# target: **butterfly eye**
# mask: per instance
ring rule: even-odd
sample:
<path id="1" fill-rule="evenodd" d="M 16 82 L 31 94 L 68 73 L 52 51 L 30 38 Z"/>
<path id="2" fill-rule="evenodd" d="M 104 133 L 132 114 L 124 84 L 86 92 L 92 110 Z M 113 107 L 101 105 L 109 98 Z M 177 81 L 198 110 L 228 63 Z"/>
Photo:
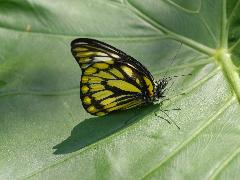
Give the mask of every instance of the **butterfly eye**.
<path id="1" fill-rule="evenodd" d="M 168 84 L 168 80 L 164 78 L 165 79 L 163 79 L 159 81 L 159 85 L 158 85 L 160 89 L 165 89 Z"/>

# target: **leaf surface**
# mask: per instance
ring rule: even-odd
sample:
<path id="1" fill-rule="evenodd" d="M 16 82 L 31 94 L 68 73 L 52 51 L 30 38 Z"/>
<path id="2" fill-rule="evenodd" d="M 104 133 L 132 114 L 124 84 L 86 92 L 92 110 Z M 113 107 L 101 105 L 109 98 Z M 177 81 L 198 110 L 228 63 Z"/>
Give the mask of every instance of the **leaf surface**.
<path id="1" fill-rule="evenodd" d="M 47 0 L 11 1 L 0 1 L 0 155 L 0 179 L 7 179 L 80 179 L 216 179 L 238 179 L 240 158 L 240 108 L 239 104 L 240 96 L 239 62 L 240 52 L 240 0 L 150 0 L 146 1 L 130 0 L 89 0 L 69 1 L 65 0 L 53 2 Z M 166 75 L 180 75 L 172 80 L 173 84 L 166 94 L 171 99 L 162 106 L 155 105 L 112 114 L 104 117 L 93 117 L 85 112 L 79 99 L 79 80 L 81 72 L 70 52 L 70 42 L 77 37 L 95 38 L 113 45 L 137 59 L 147 67 L 157 80 Z M 154 114 L 155 111 L 161 116 L 166 116 L 160 109 L 171 109 L 181 107 L 181 111 L 170 111 L 166 114 L 180 126 L 181 131 Z M 191 72 L 191 76 L 181 76 Z M 127 126 L 126 121 L 130 122 Z"/>

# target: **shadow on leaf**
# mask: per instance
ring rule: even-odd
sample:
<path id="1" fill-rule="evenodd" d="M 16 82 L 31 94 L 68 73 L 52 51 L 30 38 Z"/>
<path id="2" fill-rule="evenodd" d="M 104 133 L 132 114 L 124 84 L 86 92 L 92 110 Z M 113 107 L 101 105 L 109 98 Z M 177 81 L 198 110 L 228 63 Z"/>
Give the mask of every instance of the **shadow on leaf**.
<path id="1" fill-rule="evenodd" d="M 106 116 L 100 117 L 95 117 L 87 119 L 77 125 L 72 129 L 71 134 L 69 137 L 62 142 L 52 148 L 57 150 L 52 154 L 65 154 L 74 152 L 79 150 L 100 140 L 129 125 L 136 122 L 138 118 L 135 116 L 141 115 L 139 116 L 143 116 L 151 111 L 150 109 L 154 108 L 154 106 L 151 106 L 146 108 L 134 109 L 122 112 L 113 113 Z"/>
<path id="2" fill-rule="evenodd" d="M 119 112 L 107 115 L 108 116 L 99 117 L 95 117 L 87 119 L 75 126 L 71 132 L 71 135 L 65 140 L 59 144 L 52 148 L 57 150 L 53 153 L 56 154 L 65 154 L 69 153 L 74 152 L 85 147 L 98 141 L 99 140 L 104 138 L 123 128 L 127 126 L 131 123 L 136 120 L 136 114 L 142 109 L 135 109 L 124 112 Z"/>
<path id="3" fill-rule="evenodd" d="M 4 81 L 0 80 L 0 87 L 5 85 L 8 84 Z"/>

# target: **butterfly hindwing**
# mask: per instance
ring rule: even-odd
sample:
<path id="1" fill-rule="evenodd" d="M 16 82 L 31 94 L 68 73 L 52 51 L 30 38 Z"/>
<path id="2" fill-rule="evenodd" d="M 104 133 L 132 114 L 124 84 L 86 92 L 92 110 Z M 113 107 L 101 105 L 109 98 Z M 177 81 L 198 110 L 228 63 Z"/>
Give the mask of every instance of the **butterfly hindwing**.
<path id="1" fill-rule="evenodd" d="M 105 43 L 96 40 L 81 38 L 73 41 L 72 44 L 72 53 L 75 58 L 82 69 L 82 73 L 80 87 L 80 95 L 83 106 L 89 113 L 100 116 L 113 111 L 127 109 L 149 103 L 148 100 L 154 93 L 154 82 L 152 76 L 143 65 L 136 60 L 117 49 Z"/>

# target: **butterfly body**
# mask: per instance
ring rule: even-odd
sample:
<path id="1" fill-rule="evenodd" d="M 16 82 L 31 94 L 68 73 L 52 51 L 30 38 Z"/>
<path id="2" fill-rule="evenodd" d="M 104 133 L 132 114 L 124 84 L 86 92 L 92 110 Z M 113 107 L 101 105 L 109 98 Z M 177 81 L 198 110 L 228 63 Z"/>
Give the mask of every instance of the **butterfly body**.
<path id="1" fill-rule="evenodd" d="M 72 41 L 71 46 L 73 55 L 80 66 L 82 73 L 80 83 L 80 96 L 83 106 L 87 112 L 93 115 L 101 116 L 109 113 L 113 111 L 129 109 L 150 104 L 164 97 L 164 92 L 168 82 L 165 78 L 156 82 L 150 72 L 139 62 L 130 56 L 119 50 L 107 44 L 97 40 L 84 38 L 79 38 Z"/>

